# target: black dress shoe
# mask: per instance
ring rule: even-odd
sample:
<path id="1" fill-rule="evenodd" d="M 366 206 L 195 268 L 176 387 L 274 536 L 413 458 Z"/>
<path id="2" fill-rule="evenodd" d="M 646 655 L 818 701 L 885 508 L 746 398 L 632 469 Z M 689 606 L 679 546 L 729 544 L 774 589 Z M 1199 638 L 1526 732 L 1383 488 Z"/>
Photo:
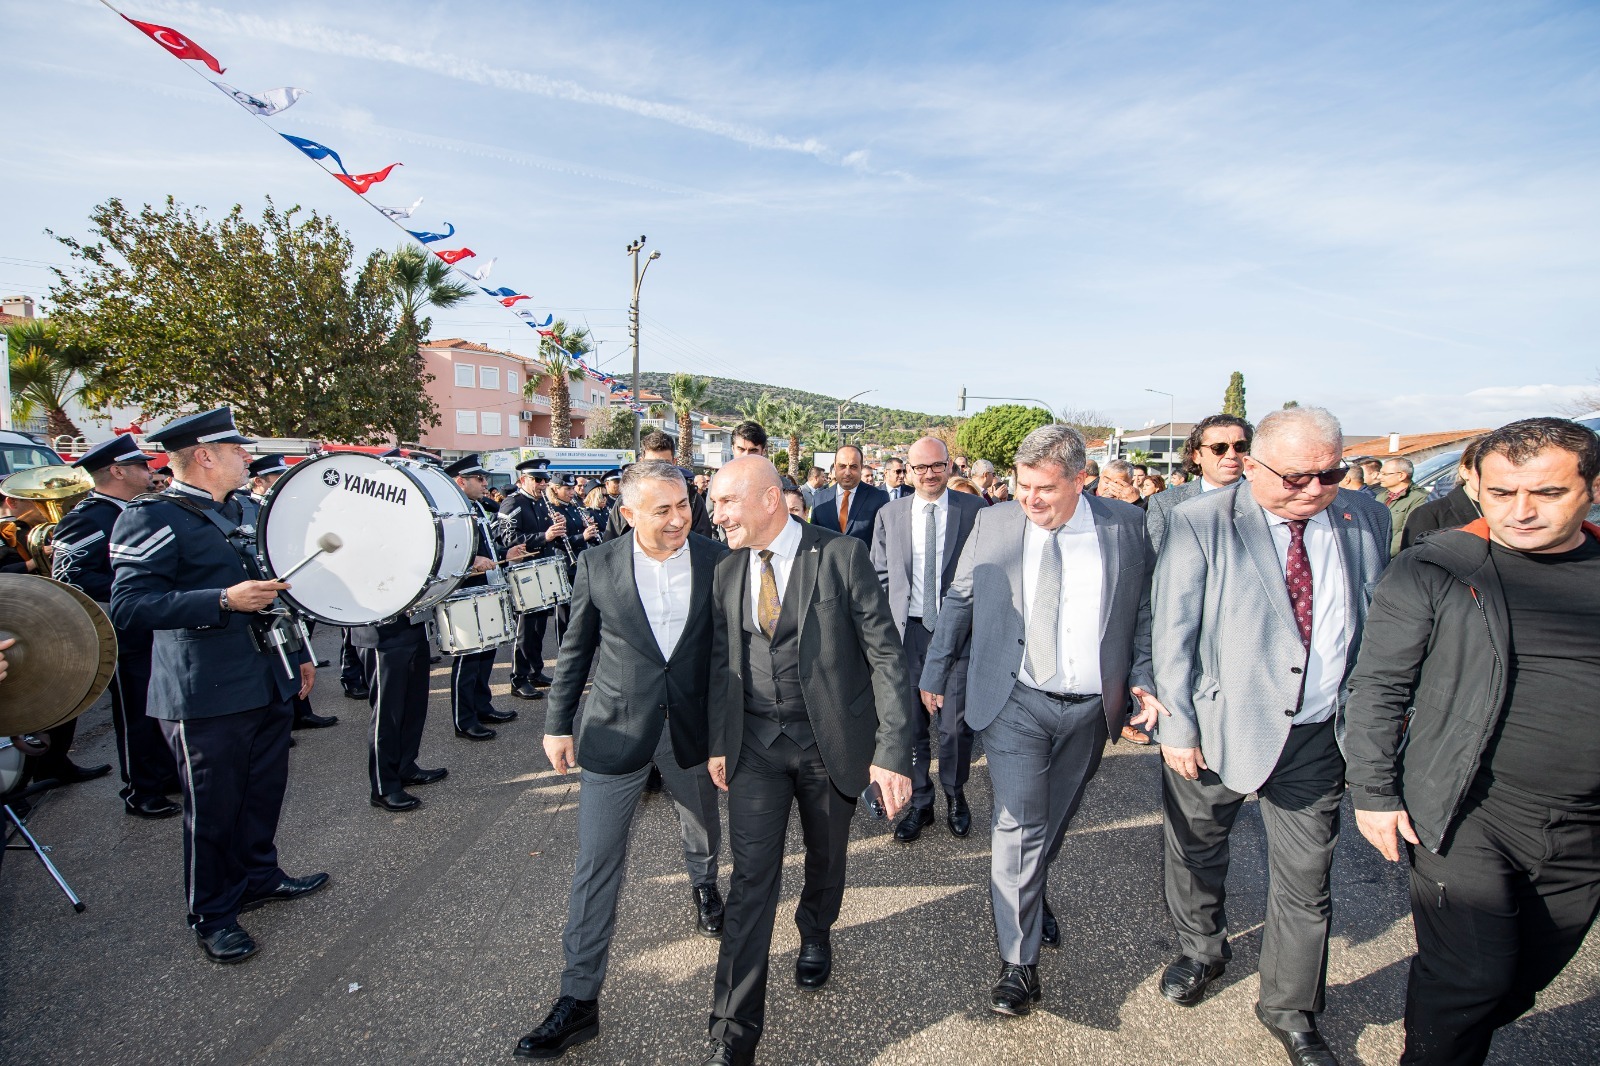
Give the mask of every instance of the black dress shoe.
<path id="1" fill-rule="evenodd" d="M 256 953 L 259 948 L 248 933 L 236 922 L 208 934 L 196 934 L 198 942 L 210 960 L 222 964 L 232 964 L 242 962 Z"/>
<path id="2" fill-rule="evenodd" d="M 433 784 L 444 779 L 448 776 L 447 768 L 425 769 L 420 768 L 403 777 L 403 784 L 407 786 L 420 786 Z"/>
<path id="3" fill-rule="evenodd" d="M 959 838 L 965 838 L 971 830 L 971 814 L 963 792 L 958 791 L 948 798 L 947 824 L 952 834 Z"/>
<path id="4" fill-rule="evenodd" d="M 252 910 L 271 902 L 290 901 L 315 892 L 326 886 L 329 881 L 329 875 L 323 871 L 299 878 L 284 877 L 276 884 L 264 892 L 248 896 L 241 901 L 240 912 Z"/>
<path id="5" fill-rule="evenodd" d="M 366 701 L 370 699 L 370 693 L 369 689 L 363 686 L 349 686 L 343 686 L 343 693 L 346 698 L 354 700 Z"/>
<path id="6" fill-rule="evenodd" d="M 327 728 L 337 724 L 339 720 L 337 716 L 321 715 L 312 712 L 294 720 L 292 730 Z"/>
<path id="7" fill-rule="evenodd" d="M 1266 1018 L 1258 1000 L 1255 1006 L 1255 1012 L 1258 1019 L 1279 1041 L 1288 1053 L 1289 1061 L 1296 1066 L 1339 1066 L 1338 1061 L 1317 1030 L 1303 1031 L 1290 1031 L 1281 1029 L 1274 1025 Z"/>
<path id="8" fill-rule="evenodd" d="M 126 814 L 149 819 L 164 819 L 181 813 L 181 805 L 175 803 L 164 796 L 155 796 L 136 800 L 131 798 L 124 800 Z"/>
<path id="9" fill-rule="evenodd" d="M 719 1042 L 713 1045 L 708 1055 L 700 1061 L 699 1066 L 753 1066 L 754 1060 L 754 1051 L 741 1052 L 727 1044 Z"/>
<path id="10" fill-rule="evenodd" d="M 1164 970 L 1159 986 L 1160 993 L 1172 1002 L 1185 1006 L 1193 1006 L 1201 1000 L 1209 984 L 1222 975 L 1226 966 L 1225 962 L 1207 963 L 1182 954 Z"/>
<path id="11" fill-rule="evenodd" d="M 714 882 L 707 884 L 694 886 L 693 892 L 697 913 L 697 932 L 708 938 L 719 938 L 722 934 L 725 904 Z"/>
<path id="12" fill-rule="evenodd" d="M 1036 966 L 1013 964 L 1004 964 L 999 979 L 991 991 L 990 1008 L 996 1013 L 1012 1016 L 1020 1016 L 1028 1013 L 1032 1004 L 1042 1000 L 1042 990 L 1038 979 Z"/>
<path id="13" fill-rule="evenodd" d="M 513 685 L 511 692 L 514 697 L 526 700 L 537 700 L 545 698 L 543 693 L 533 686 L 531 682 L 524 681 Z"/>
<path id="14" fill-rule="evenodd" d="M 518 1041 L 513 1053 L 517 1058 L 546 1059 L 558 1058 L 569 1048 L 593 1038 L 598 1034 L 598 1000 L 581 1001 L 569 996 L 560 996 L 538 1027 Z"/>
<path id="15" fill-rule="evenodd" d="M 111 764 L 102 764 L 91 767 L 80 766 L 67 759 L 62 759 L 59 766 L 47 773 L 34 775 L 36 780 L 47 778 L 52 778 L 62 785 L 82 783 L 105 776 L 111 772 Z"/>
<path id="16" fill-rule="evenodd" d="M 537 673 L 530 679 L 530 683 L 535 687 L 550 687 L 554 680 L 542 672 Z"/>
<path id="17" fill-rule="evenodd" d="M 830 940 L 825 938 L 803 940 L 796 962 L 795 978 L 797 986 L 803 990 L 818 990 L 826 984 L 831 973 L 832 956 Z"/>
<path id="18" fill-rule="evenodd" d="M 441 663 L 443 656 L 441 655 L 431 655 L 429 659 L 430 665 L 435 665 Z"/>
<path id="19" fill-rule="evenodd" d="M 455 733 L 457 737 L 477 741 L 485 741 L 493 739 L 497 735 L 496 731 L 479 725 L 468 729 L 456 728 Z"/>
<path id="20" fill-rule="evenodd" d="M 317 659 L 315 663 L 316 668 L 326 668 L 332 665 L 331 660 L 329 659 Z"/>
<path id="21" fill-rule="evenodd" d="M 417 809 L 421 804 L 421 800 L 402 790 L 398 790 L 384 795 L 375 795 L 370 798 L 370 804 L 375 807 L 398 813 Z"/>
<path id="22" fill-rule="evenodd" d="M 513 710 L 503 711 L 491 709 L 486 711 L 480 712 L 479 717 L 481 721 L 486 721 L 498 724 L 513 721 L 519 717 L 518 712 Z"/>
<path id="23" fill-rule="evenodd" d="M 1046 946 L 1059 948 L 1061 939 L 1058 923 L 1046 899 L 1043 903 L 1043 916 L 1041 924 L 1041 943 Z"/>
<path id="24" fill-rule="evenodd" d="M 897 825 L 893 834 L 895 839 L 903 843 L 909 843 L 918 839 L 923 828 L 933 823 L 934 816 L 931 808 L 919 808 L 913 807 L 905 815 Z"/>

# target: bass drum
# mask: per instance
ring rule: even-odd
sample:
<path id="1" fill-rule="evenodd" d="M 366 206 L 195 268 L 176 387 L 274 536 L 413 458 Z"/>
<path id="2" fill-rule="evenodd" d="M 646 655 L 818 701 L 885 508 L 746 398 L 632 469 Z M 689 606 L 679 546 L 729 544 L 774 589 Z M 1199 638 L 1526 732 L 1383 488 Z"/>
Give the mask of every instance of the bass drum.
<path id="1" fill-rule="evenodd" d="M 433 606 L 453 591 L 469 571 L 473 556 L 475 522 L 472 506 L 451 477 L 435 466 L 402 459 L 380 459 L 360 453 L 334 453 L 303 461 L 281 476 L 267 496 L 258 519 L 257 543 L 268 576 L 287 571 L 318 550 L 318 539 L 331 532 L 343 541 L 339 551 L 322 554 L 292 576 L 284 599 L 307 617 L 333 626 L 373 625 Z"/>

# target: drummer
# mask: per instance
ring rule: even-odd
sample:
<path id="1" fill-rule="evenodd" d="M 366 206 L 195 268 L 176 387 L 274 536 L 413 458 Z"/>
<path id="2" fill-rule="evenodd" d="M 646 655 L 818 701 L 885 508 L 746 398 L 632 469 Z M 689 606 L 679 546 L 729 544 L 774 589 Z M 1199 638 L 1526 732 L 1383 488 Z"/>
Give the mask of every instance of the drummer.
<path id="1" fill-rule="evenodd" d="M 516 465 L 517 486 L 499 507 L 497 534 L 499 542 L 509 553 L 520 546 L 531 557 L 545 557 L 562 554 L 564 549 L 556 544 L 566 531 L 565 520 L 557 521 L 545 499 L 545 494 L 550 478 L 547 459 L 528 459 Z M 512 671 L 512 694 L 520 699 L 533 700 L 544 698 L 539 688 L 550 686 L 552 680 L 544 671 L 543 651 L 550 614 L 548 610 L 525 612 L 519 616 Z"/>
<path id="2" fill-rule="evenodd" d="M 497 649 L 490 648 L 482 651 L 461 653 L 453 657 L 451 673 L 452 710 L 456 736 L 475 741 L 489 741 L 498 734 L 484 722 L 499 724 L 516 720 L 517 711 L 500 711 L 492 707 L 490 681 Z M 496 567 L 490 523 L 495 517 L 481 502 L 488 488 L 488 473 L 482 466 L 477 453 L 471 453 L 444 467 L 469 501 L 473 514 L 480 520 L 474 523 L 475 542 L 472 575 L 461 582 L 460 589 L 487 586 L 487 572 Z M 515 554 L 520 559 L 526 554 L 525 550 Z"/>
<path id="3" fill-rule="evenodd" d="M 566 557 L 569 586 L 575 577 L 577 556 L 584 548 L 601 542 L 601 531 L 575 496 L 575 485 L 573 475 L 554 473 L 546 492 L 546 502 L 555 522 L 562 528 L 561 536 L 554 541 L 559 553 Z M 559 649 L 569 618 L 570 603 L 559 603 L 554 610 L 556 625 L 555 641 Z"/>

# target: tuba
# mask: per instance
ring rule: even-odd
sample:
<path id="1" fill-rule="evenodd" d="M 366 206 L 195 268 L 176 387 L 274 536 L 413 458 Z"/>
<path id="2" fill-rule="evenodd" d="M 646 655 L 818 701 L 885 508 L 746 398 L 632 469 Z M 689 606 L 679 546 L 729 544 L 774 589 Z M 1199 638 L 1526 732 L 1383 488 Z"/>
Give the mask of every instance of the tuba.
<path id="1" fill-rule="evenodd" d="M 93 490 L 94 484 L 91 475 L 75 467 L 51 465 L 22 470 L 0 481 L 0 495 L 18 501 L 12 508 L 18 513 L 0 520 L 0 536 L 26 560 L 37 559 L 43 565 L 42 552 L 53 538 L 55 525 Z"/>

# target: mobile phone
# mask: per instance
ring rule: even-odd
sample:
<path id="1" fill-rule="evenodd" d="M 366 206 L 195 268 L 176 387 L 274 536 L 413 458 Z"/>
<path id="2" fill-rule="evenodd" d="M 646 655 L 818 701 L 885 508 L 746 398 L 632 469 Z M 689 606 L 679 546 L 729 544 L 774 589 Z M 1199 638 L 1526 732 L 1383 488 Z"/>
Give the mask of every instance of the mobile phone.
<path id="1" fill-rule="evenodd" d="M 875 817 L 879 819 L 887 819 L 887 812 L 883 802 L 881 787 L 877 782 L 871 782 L 864 794 Z"/>

